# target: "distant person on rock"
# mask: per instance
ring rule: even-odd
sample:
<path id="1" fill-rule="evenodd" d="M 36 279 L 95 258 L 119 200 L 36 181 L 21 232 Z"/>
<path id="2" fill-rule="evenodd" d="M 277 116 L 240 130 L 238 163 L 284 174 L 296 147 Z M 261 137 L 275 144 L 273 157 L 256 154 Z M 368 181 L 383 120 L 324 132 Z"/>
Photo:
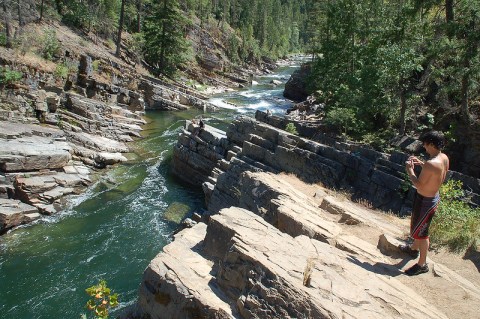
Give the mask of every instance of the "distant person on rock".
<path id="1" fill-rule="evenodd" d="M 440 201 L 439 190 L 444 181 L 449 168 L 449 158 L 441 151 L 445 144 L 445 140 L 444 135 L 440 132 L 434 131 L 430 131 L 421 135 L 419 139 L 423 144 L 423 146 L 430 157 L 430 159 L 424 162 L 414 156 L 410 156 L 406 163 L 406 170 L 413 185 L 416 189 L 411 218 L 410 235 L 414 240 L 413 245 L 400 245 L 400 250 L 415 258 L 419 255 L 419 259 L 417 263 L 405 271 L 407 275 L 412 276 L 428 272 L 429 270 L 426 260 L 429 244 L 429 240 L 428 233 L 430 224 Z M 423 168 L 417 178 L 414 170 L 415 165 L 419 165 Z"/>
<path id="2" fill-rule="evenodd" d="M 193 132 L 193 136 L 195 137 L 199 135 L 202 130 L 204 130 L 205 124 L 202 117 L 201 116 L 198 123 L 198 127 L 195 127 Z M 194 125 L 194 127 L 197 123 L 197 121 L 195 119 L 191 121 Z"/>

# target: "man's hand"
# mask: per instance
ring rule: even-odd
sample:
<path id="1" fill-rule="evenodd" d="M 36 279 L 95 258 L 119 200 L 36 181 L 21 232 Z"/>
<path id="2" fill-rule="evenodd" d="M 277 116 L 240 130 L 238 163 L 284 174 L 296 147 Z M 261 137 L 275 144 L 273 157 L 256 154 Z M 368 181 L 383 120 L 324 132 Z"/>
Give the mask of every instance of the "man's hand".
<path id="1" fill-rule="evenodd" d="M 423 166 L 424 164 L 424 162 L 416 157 L 414 156 L 410 156 L 408 159 L 408 161 L 413 163 L 413 165 L 418 165 Z"/>

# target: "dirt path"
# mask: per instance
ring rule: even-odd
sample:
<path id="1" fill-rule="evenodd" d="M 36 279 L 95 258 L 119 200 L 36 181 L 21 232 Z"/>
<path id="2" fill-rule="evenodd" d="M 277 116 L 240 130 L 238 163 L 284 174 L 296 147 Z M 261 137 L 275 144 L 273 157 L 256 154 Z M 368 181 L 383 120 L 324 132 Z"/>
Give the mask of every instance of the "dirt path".
<path id="1" fill-rule="evenodd" d="M 446 314 L 450 318 L 480 318 L 480 297 L 462 287 L 459 282 L 464 280 L 474 285 L 478 291 L 480 286 L 479 262 L 478 257 L 465 256 L 449 252 L 444 249 L 430 249 L 428 256 L 430 263 L 430 273 L 412 277 L 404 275 L 403 271 L 415 263 L 415 259 L 387 257 L 396 268 L 385 267 L 383 274 L 394 277 L 404 284 L 412 289 L 422 296 L 430 303 Z M 325 193 L 341 201 L 350 202 L 346 195 L 326 189 L 319 185 L 311 184 L 306 184 L 293 175 L 282 174 L 282 179 L 303 193 L 313 198 L 318 197 L 320 193 Z M 383 234 L 383 230 L 361 223 L 356 225 L 342 225 L 345 231 L 375 246 L 378 244 L 379 236 Z M 353 203 L 361 211 L 367 211 L 376 217 L 398 228 L 404 235 L 402 239 L 406 238 L 408 234 L 409 219 L 403 219 L 390 214 L 368 208 L 364 205 Z M 461 277 L 453 278 L 448 279 L 448 275 L 442 274 L 442 267 L 446 267 Z"/>

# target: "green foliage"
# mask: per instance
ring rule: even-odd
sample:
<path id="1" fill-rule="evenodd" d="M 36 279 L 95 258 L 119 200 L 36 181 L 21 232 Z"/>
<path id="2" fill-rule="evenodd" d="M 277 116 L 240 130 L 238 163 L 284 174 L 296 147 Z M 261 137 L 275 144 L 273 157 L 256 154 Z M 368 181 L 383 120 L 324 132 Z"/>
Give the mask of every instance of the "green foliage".
<path id="1" fill-rule="evenodd" d="M 180 11 L 178 1 L 176 0 L 164 0 L 152 5 L 151 15 L 146 18 L 144 29 L 145 49 L 145 58 L 155 69 L 157 73 L 161 73 L 169 76 L 173 76 L 177 69 L 183 67 L 188 60 L 191 48 L 189 43 L 185 36 L 184 30 L 189 22 Z"/>
<path id="2" fill-rule="evenodd" d="M 372 0 L 362 1 L 340 0 L 335 1 L 305 1 L 309 19 L 300 32 L 300 38 L 309 39 L 307 48 L 315 57 L 309 82 L 311 92 L 320 91 L 325 93 L 321 97 L 326 112 L 336 108 L 348 109 L 354 112 L 355 122 L 349 133 L 360 139 L 364 135 L 393 129 L 402 134 L 407 130 L 420 130 L 442 126 L 446 120 L 444 110 L 465 116 L 471 113 L 480 96 L 480 40 L 478 29 L 480 18 L 480 1 L 452 2 L 453 20 L 449 22 L 445 15 L 445 1 L 386 1 Z M 421 109 L 429 111 L 427 117 L 420 119 Z"/>
<path id="3" fill-rule="evenodd" d="M 412 186 L 412 183 L 410 179 L 408 174 L 404 173 L 402 174 L 403 178 L 402 183 L 401 182 L 400 188 L 398 191 L 401 197 L 402 196 L 404 198 L 406 197 L 408 193 Z"/>
<path id="4" fill-rule="evenodd" d="M 92 68 L 96 73 L 99 70 L 100 60 L 94 60 L 92 63 Z"/>
<path id="5" fill-rule="evenodd" d="M 56 36 L 56 34 L 55 30 L 51 29 L 45 29 L 43 35 L 41 39 L 41 56 L 48 60 L 52 60 L 55 55 L 59 53 L 60 49 L 60 44 Z"/>
<path id="6" fill-rule="evenodd" d="M 145 43 L 144 34 L 142 33 L 136 33 L 132 35 L 132 39 L 131 41 L 128 45 L 129 50 L 134 56 L 137 62 L 140 62 L 143 58 L 143 52 L 145 47 Z"/>
<path id="7" fill-rule="evenodd" d="M 295 123 L 288 123 L 285 128 L 285 131 L 291 134 L 298 135 L 298 132 L 294 124 Z"/>
<path id="8" fill-rule="evenodd" d="M 18 71 L 12 70 L 8 67 L 0 67 L 0 84 L 6 85 L 11 84 L 12 84 L 21 80 L 23 76 L 23 73 Z"/>
<path id="9" fill-rule="evenodd" d="M 234 63 L 237 63 L 239 60 L 239 56 L 238 54 L 240 45 L 239 40 L 236 34 L 231 34 L 228 40 L 227 55 L 230 60 Z"/>
<path id="10" fill-rule="evenodd" d="M 58 64 L 57 63 L 56 68 L 54 73 L 55 77 L 64 79 L 67 78 L 68 74 L 68 67 L 64 64 Z"/>
<path id="11" fill-rule="evenodd" d="M 430 229 L 430 233 L 433 243 L 446 246 L 453 251 L 464 251 L 470 247 L 480 244 L 480 208 L 473 208 L 468 205 L 468 198 L 462 188 L 462 181 L 449 180 L 442 186 L 440 191 L 441 201 L 438 209 L 433 219 Z"/>
<path id="12" fill-rule="evenodd" d="M 355 129 L 356 116 L 353 110 L 345 108 L 335 107 L 328 111 L 325 120 L 325 124 L 333 126 L 339 128 L 345 134 Z"/>
<path id="13" fill-rule="evenodd" d="M 6 46 L 7 42 L 7 39 L 5 34 L 4 33 L 0 33 L 0 46 Z"/>
<path id="14" fill-rule="evenodd" d="M 112 294 L 111 289 L 107 287 L 107 284 L 105 280 L 100 280 L 98 284 L 90 287 L 86 289 L 86 293 L 91 297 L 86 304 L 86 308 L 91 311 L 94 319 L 107 319 L 109 315 L 109 311 L 114 307 L 118 306 L 118 293 Z M 86 319 L 87 317 L 85 314 L 81 316 Z"/>
<path id="15" fill-rule="evenodd" d="M 111 36 L 115 32 L 116 24 L 118 20 L 119 10 L 119 2 L 116 0 L 100 0 L 96 1 L 90 0 L 86 1 L 82 0 L 63 1 L 63 13 L 62 20 L 65 24 L 79 28 L 83 28 L 96 33 L 107 36 Z"/>
<path id="16" fill-rule="evenodd" d="M 54 73 L 55 77 L 65 79 L 67 78 L 69 74 L 73 74 L 77 71 L 78 67 L 78 65 L 76 61 L 72 60 L 67 60 L 64 62 L 60 63 L 56 65 L 56 68 Z"/>

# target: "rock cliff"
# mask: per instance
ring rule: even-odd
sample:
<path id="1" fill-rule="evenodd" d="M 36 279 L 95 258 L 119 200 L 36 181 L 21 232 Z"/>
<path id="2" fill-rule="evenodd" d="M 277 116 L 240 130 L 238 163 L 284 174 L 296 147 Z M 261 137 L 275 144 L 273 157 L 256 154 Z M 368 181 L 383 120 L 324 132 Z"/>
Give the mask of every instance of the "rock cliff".
<path id="1" fill-rule="evenodd" d="M 455 309 L 449 305 L 468 300 L 473 304 L 480 303 L 480 289 L 441 263 L 428 260 L 434 274 L 426 278 L 400 277 L 402 268 L 408 268 L 408 258 L 397 249 L 408 225 L 395 222 L 388 216 L 331 195 L 328 188 L 348 187 L 359 190 L 356 194 L 375 200 L 382 208 L 382 203 L 393 202 L 397 208 L 408 208 L 408 193 L 404 198 L 398 194 L 403 179 L 399 176 L 405 154 L 381 154 L 349 143 L 327 144 L 304 139 L 250 118 L 240 117 L 223 133 L 208 127 L 198 133 L 197 128 L 188 121 L 174 150 L 174 173 L 194 184 L 203 183 L 209 213 L 205 224 L 201 222 L 180 232 L 149 265 L 145 271 L 140 288 L 139 315 L 151 318 L 412 318 L 445 318 L 455 316 Z M 413 281 L 420 281 L 425 290 L 446 289 L 453 292 L 437 298 L 429 294 L 421 295 L 409 287 Z M 468 308 L 465 316 L 475 316 L 476 310 Z M 376 192 L 365 192 L 371 186 Z M 364 189 L 356 182 L 360 178 Z M 308 192 L 297 183 L 309 188 Z"/>
<path id="2" fill-rule="evenodd" d="M 208 208 L 214 212 L 221 208 L 239 205 L 243 191 L 241 181 L 243 172 L 250 171 L 285 172 L 294 174 L 307 183 L 321 183 L 326 186 L 337 189 L 344 189 L 352 193 L 354 199 L 361 199 L 370 203 L 372 207 L 394 212 L 403 215 L 410 211 L 414 190 L 405 178 L 404 163 L 409 155 L 399 152 L 389 154 L 378 152 L 358 144 L 338 141 L 320 133 L 315 135 L 315 141 L 285 132 L 280 127 L 286 127 L 287 120 L 257 112 L 257 120 L 241 116 L 230 125 L 224 137 L 214 142 L 207 138 L 201 139 L 209 135 L 208 129 L 194 140 L 188 130 L 181 133 L 177 145 L 174 150 L 174 173 L 185 180 L 197 185 L 203 184 L 206 195 Z M 451 171 L 448 178 L 461 180 L 472 192 L 472 201 L 479 203 L 480 184 L 477 179 Z M 206 156 L 203 149 L 215 150 L 215 156 Z M 308 132 L 309 128 L 298 125 L 298 132 Z M 204 144 L 199 151 L 196 146 L 199 142 Z"/>

